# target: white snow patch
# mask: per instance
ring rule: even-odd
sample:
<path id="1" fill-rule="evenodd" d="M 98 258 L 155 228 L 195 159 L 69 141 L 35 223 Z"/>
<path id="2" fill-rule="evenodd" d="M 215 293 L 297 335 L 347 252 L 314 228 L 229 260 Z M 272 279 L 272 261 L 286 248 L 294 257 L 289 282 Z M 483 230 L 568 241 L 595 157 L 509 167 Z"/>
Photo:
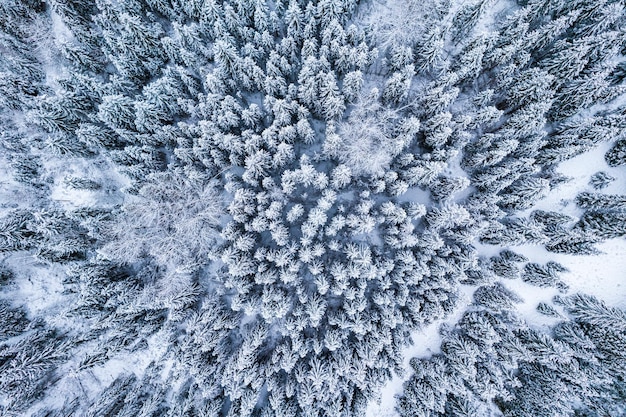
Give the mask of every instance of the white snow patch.
<path id="1" fill-rule="evenodd" d="M 52 23 L 52 34 L 56 41 L 70 41 L 74 40 L 74 36 L 69 28 L 63 21 L 60 15 L 56 13 L 53 9 L 50 9 L 50 16 Z"/>
<path id="2" fill-rule="evenodd" d="M 626 192 L 626 166 L 609 167 L 604 159 L 604 155 L 612 146 L 613 142 L 605 142 L 600 144 L 595 148 L 561 163 L 556 171 L 568 177 L 570 181 L 559 185 L 545 197 L 537 202 L 533 207 L 520 213 L 520 218 L 536 210 L 555 211 L 575 217 L 579 217 L 582 212 L 576 205 L 574 199 L 580 192 L 598 192 L 589 183 L 592 175 L 603 170 L 616 179 L 600 192 L 607 194 L 622 194 Z"/>
<path id="3" fill-rule="evenodd" d="M 515 310 L 527 323 L 531 327 L 541 327 L 545 330 L 550 326 L 555 324 L 557 319 L 540 313 L 536 308 L 540 302 L 544 302 L 550 304 L 552 299 L 555 295 L 559 294 L 559 290 L 553 287 L 547 288 L 543 288 L 531 285 L 519 279 L 510 280 L 503 279 L 499 282 L 522 298 L 522 302 L 515 305 Z"/>
<path id="4" fill-rule="evenodd" d="M 25 252 L 14 252 L 2 261 L 15 274 L 13 283 L 15 286 L 10 291 L 3 293 L 26 307 L 30 317 L 36 317 L 45 312 L 45 317 L 49 317 L 53 308 L 60 305 L 64 298 L 62 293 L 64 289 L 62 283 L 64 272 L 62 267 L 54 264 L 50 265 L 36 261 L 31 253 Z"/>
<path id="5" fill-rule="evenodd" d="M 74 35 L 64 22 L 61 17 L 50 8 L 49 13 L 50 20 L 46 22 L 38 28 L 39 34 L 32 40 L 36 42 L 36 49 L 44 64 L 42 68 L 46 75 L 46 80 L 48 85 L 57 91 L 61 91 L 55 85 L 55 81 L 59 78 L 68 75 L 68 71 L 62 64 L 58 56 L 58 45 L 66 42 L 70 42 L 74 40 Z"/>
<path id="6" fill-rule="evenodd" d="M 531 326 L 542 326 L 546 324 L 554 324 L 551 318 L 540 313 L 535 309 L 540 302 L 550 303 L 552 299 L 555 295 L 559 294 L 559 290 L 553 287 L 549 288 L 543 288 L 531 285 L 519 279 L 499 279 L 498 282 L 515 293 L 522 298 L 522 303 L 516 304 L 515 308 L 522 318 L 528 322 Z M 499 255 L 501 251 L 507 249 L 525 256 L 532 262 L 543 264 L 549 261 L 555 261 L 556 254 L 550 253 L 541 246 L 529 245 L 506 247 L 476 243 L 474 244 L 478 253 L 481 258 L 490 258 Z"/>
<path id="7" fill-rule="evenodd" d="M 508 0 L 500 1 L 496 0 L 483 12 L 473 31 L 473 35 L 477 37 L 482 36 L 488 36 L 503 17 L 508 16 L 516 12 L 519 8 L 516 2 Z"/>
<path id="8" fill-rule="evenodd" d="M 430 196 L 430 191 L 422 189 L 418 187 L 411 187 L 404 193 L 397 197 L 397 201 L 400 203 L 407 202 L 413 202 L 423 204 L 428 207 L 431 203 Z"/>
<path id="9" fill-rule="evenodd" d="M 543 264 L 549 261 L 554 261 L 559 263 L 570 271 L 561 274 L 561 278 L 570 288 L 568 293 L 582 292 L 592 295 L 615 307 L 626 308 L 626 250 L 626 239 L 610 239 L 596 246 L 602 253 L 598 255 L 583 255 L 557 254 L 549 252 L 542 247 L 529 245 L 524 245 L 510 248 L 515 252 L 524 255 L 532 262 Z M 526 302 L 534 301 L 533 309 L 540 301 L 549 301 L 552 296 L 545 298 L 549 294 L 556 295 L 556 291 L 549 288 L 530 287 L 536 288 L 536 296 L 534 300 L 529 296 L 533 291 L 518 292 L 522 297 L 527 298 Z M 506 285 L 517 292 L 513 286 Z"/>
<path id="10" fill-rule="evenodd" d="M 626 310 L 626 255 L 626 239 L 612 239 L 596 246 L 604 253 L 594 256 L 580 256 L 562 255 L 556 259 L 571 271 L 563 275 L 563 279 L 570 287 L 570 292 L 582 292 L 593 295 L 610 305 L 621 308 Z"/>
<path id="11" fill-rule="evenodd" d="M 64 209 L 69 210 L 81 207 L 95 207 L 110 206 L 122 203 L 123 199 L 118 190 L 131 184 L 127 178 L 117 172 L 116 168 L 105 162 L 80 158 L 68 159 L 50 159 L 44 163 L 48 175 L 52 177 L 51 194 L 49 199 L 59 202 Z M 92 180 L 100 184 L 103 188 L 96 190 L 76 189 L 69 187 L 65 181 L 65 177 L 77 177 Z"/>

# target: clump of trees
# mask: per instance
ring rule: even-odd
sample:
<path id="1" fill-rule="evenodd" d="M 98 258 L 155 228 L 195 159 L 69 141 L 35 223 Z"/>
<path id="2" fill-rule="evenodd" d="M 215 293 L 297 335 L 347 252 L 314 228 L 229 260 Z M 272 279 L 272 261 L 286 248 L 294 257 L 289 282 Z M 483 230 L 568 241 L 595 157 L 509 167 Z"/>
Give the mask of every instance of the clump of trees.
<path id="1" fill-rule="evenodd" d="M 445 329 L 441 352 L 429 358 L 412 358 L 411 363 L 414 373 L 405 384 L 403 393 L 398 399 L 398 410 L 402 416 L 471 415 L 485 415 L 495 407 L 505 416 L 566 415 L 619 415 L 624 413 L 623 370 L 626 359 L 620 347 L 625 342 L 623 329 L 626 324 L 626 312 L 606 305 L 592 296 L 580 294 L 555 298 L 555 306 L 544 303 L 538 307 L 541 312 L 560 320 L 546 331 L 536 329 L 525 322 L 515 312 L 514 303 L 520 299 L 500 284 L 496 285 L 479 287 L 474 294 L 474 305 L 453 328 Z"/>
<path id="2" fill-rule="evenodd" d="M 404 375 L 402 352 L 418 329 L 450 314 L 458 303 L 460 284 L 476 286 L 473 304 L 456 327 L 445 332 L 441 355 L 413 362 L 414 373 L 398 406 L 403 415 L 483 415 L 494 404 L 507 415 L 543 415 L 546 393 L 558 393 L 557 414 L 620 414 L 621 384 L 619 342 L 620 313 L 587 296 L 563 296 L 560 307 L 541 305 L 540 312 L 569 319 L 544 335 L 515 316 L 517 297 L 498 280 L 519 278 L 540 288 L 556 286 L 565 293 L 564 266 L 554 262 L 540 264 L 504 248 L 520 244 L 540 244 L 551 252 L 584 255 L 596 253 L 595 243 L 625 235 L 624 197 L 606 192 L 624 157 L 623 81 L 624 7 L 617 1 L 519 1 L 515 9 L 494 0 L 475 0 L 462 5 L 443 0 L 397 2 L 387 9 L 350 0 L 290 1 L 50 0 L 7 1 L 0 6 L 0 173 L 0 257 L 0 279 L 0 408 L 6 414 L 281 416 L 361 415 L 392 375 Z M 589 179 L 591 188 L 576 196 L 579 218 L 532 208 L 566 181 L 556 170 L 559 163 L 607 142 L 606 168 Z M 42 273 L 46 294 L 60 300 L 43 313 L 31 307 L 28 290 L 34 273 Z M 481 259 L 475 242 L 503 247 L 498 256 Z M 106 368 L 111 379 L 95 386 L 94 377 Z M 64 405 L 45 401 L 48 394 L 68 397 Z M 503 14 L 490 16 L 490 9 L 503 6 Z"/>

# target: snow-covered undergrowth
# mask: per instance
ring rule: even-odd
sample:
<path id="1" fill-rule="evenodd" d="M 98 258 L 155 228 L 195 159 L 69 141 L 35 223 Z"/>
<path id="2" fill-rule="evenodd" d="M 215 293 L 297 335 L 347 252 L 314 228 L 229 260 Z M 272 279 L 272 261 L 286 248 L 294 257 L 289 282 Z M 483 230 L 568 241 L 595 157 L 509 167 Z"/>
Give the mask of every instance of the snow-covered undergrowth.
<path id="1" fill-rule="evenodd" d="M 0 315 L 0 412 L 4 415 L 218 416 L 505 415 L 618 415 L 623 412 L 625 301 L 620 254 L 626 233 L 624 80 L 625 10 L 619 1 L 504 0 L 354 1 L 175 0 L 7 1 L 0 8 L 0 163 Z"/>

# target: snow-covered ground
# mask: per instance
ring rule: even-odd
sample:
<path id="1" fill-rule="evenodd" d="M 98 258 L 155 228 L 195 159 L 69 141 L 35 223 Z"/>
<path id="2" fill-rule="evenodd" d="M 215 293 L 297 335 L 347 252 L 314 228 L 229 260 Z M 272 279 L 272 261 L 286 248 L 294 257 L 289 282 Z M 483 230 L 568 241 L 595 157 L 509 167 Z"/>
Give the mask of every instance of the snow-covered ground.
<path id="1" fill-rule="evenodd" d="M 36 317 L 45 311 L 48 317 L 50 314 L 50 309 L 60 304 L 63 299 L 63 286 L 62 282 L 64 274 L 63 267 L 56 265 L 49 265 L 37 261 L 31 253 L 25 252 L 17 252 L 1 259 L 1 262 L 16 274 L 14 281 L 11 285 L 10 291 L 3 292 L 2 295 L 16 301 L 18 304 L 26 306 L 30 317 Z"/>
<path id="2" fill-rule="evenodd" d="M 626 239 L 612 239 L 596 246 L 604 253 L 597 255 L 572 255 L 551 253 L 540 247 L 527 245 L 511 248 L 516 252 L 528 257 L 530 261 L 542 264 L 552 260 L 558 262 L 569 270 L 561 275 L 562 280 L 569 286 L 569 293 L 582 292 L 595 296 L 610 305 L 621 308 L 626 308 Z M 531 288 L 527 291 L 515 288 L 518 283 L 511 281 L 506 281 L 511 283 L 510 288 L 518 292 L 520 296 L 528 299 L 532 288 L 538 297 L 534 301 L 535 305 L 540 301 L 546 301 L 546 296 L 550 289 L 533 287 L 521 282 Z M 557 294 L 556 289 L 552 294 Z"/>
<path id="3" fill-rule="evenodd" d="M 626 194 L 626 166 L 609 167 L 604 159 L 604 155 L 612 147 L 612 142 L 604 142 L 595 148 L 573 158 L 563 162 L 558 166 L 557 171 L 569 178 L 568 182 L 561 184 L 546 196 L 535 204 L 532 208 L 520 213 L 519 216 L 524 216 L 535 210 L 555 211 L 575 217 L 583 213 L 576 205 L 574 199 L 580 192 L 597 192 L 589 183 L 592 175 L 602 170 L 616 179 L 605 188 L 599 191 L 606 194 Z"/>
<path id="4" fill-rule="evenodd" d="M 123 203 L 123 198 L 119 192 L 119 190 L 130 185 L 130 181 L 122 175 L 113 167 L 101 160 L 97 161 L 81 158 L 72 158 L 70 163 L 66 160 L 52 158 L 45 161 L 44 165 L 47 173 L 52 179 L 50 199 L 59 203 L 66 211 L 82 207 L 96 207 L 111 206 Z M 65 180 L 70 177 L 92 180 L 99 184 L 101 188 L 97 190 L 75 189 L 69 186 Z"/>

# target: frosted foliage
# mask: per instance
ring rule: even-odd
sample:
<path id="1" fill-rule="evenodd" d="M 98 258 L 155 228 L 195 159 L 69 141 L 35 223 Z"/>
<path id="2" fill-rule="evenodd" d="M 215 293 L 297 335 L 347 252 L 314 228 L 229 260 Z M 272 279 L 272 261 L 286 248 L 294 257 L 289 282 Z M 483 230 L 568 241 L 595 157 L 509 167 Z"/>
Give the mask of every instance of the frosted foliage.
<path id="1" fill-rule="evenodd" d="M 432 19 L 440 19 L 441 15 L 446 13 L 451 2 L 447 0 L 422 1 L 416 0 L 393 0 L 388 1 L 366 20 L 371 27 L 377 44 L 384 48 L 396 45 L 412 45 L 419 40 L 428 37 L 430 29 L 439 29 Z M 421 16 L 417 20 L 415 16 Z M 440 20 L 436 24 L 441 24 Z"/>
<path id="2" fill-rule="evenodd" d="M 152 256 L 161 265 L 173 268 L 194 268 L 201 264 L 208 262 L 208 256 L 213 251 L 219 236 L 218 227 L 223 209 L 220 195 L 212 184 L 204 185 L 198 181 L 184 176 L 179 172 L 152 175 L 139 192 L 139 196 L 123 206 L 122 210 L 109 225 L 110 229 L 106 232 L 112 241 L 103 247 L 102 252 L 106 256 L 123 263 L 136 261 L 146 255 Z"/>
<path id="3" fill-rule="evenodd" d="M 626 67 L 624 60 L 626 8 L 621 0 L 315 0 L 48 0 L 1 0 L 0 9 L 0 416 L 143 416 L 262 417 L 625 416 L 626 320 L 622 262 L 626 232 Z"/>
<path id="4" fill-rule="evenodd" d="M 361 97 L 355 104 L 346 120 L 337 125 L 337 134 L 331 138 L 332 143 L 326 143 L 324 149 L 331 156 L 336 157 L 348 167 L 356 175 L 374 175 L 381 176 L 389 166 L 392 160 L 402 152 L 410 143 L 411 139 L 410 135 L 398 134 L 399 114 L 394 109 L 384 107 L 377 99 L 378 91 L 374 90 L 369 95 Z"/>

